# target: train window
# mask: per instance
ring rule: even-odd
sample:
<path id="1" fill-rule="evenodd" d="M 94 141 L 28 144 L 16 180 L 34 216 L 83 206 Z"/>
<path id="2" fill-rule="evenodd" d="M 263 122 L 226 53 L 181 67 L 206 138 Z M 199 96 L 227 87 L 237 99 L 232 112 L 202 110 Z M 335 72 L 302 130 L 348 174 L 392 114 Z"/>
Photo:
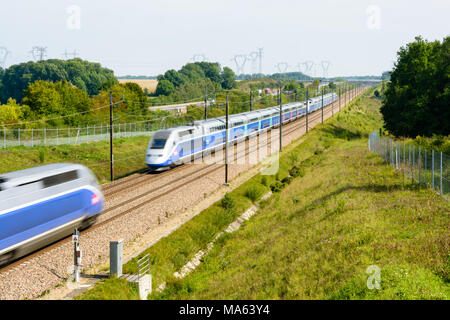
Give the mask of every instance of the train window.
<path id="1" fill-rule="evenodd" d="M 0 191 L 4 190 L 1 185 L 2 183 L 6 182 L 6 179 L 0 178 Z"/>
<path id="2" fill-rule="evenodd" d="M 31 184 L 38 182 L 40 181 L 38 180 L 34 180 L 36 181 L 32 181 L 24 183 L 17 185 L 17 187 L 25 186 Z"/>
<path id="3" fill-rule="evenodd" d="M 217 126 L 211 129 L 214 131 L 219 131 L 225 129 L 225 125 L 219 125 L 221 126 Z"/>
<path id="4" fill-rule="evenodd" d="M 151 149 L 164 149 L 165 145 L 167 140 L 165 139 L 153 139 L 152 142 Z"/>
<path id="5" fill-rule="evenodd" d="M 67 182 L 78 179 L 78 171 L 76 170 L 72 170 L 74 171 L 71 171 L 55 175 L 42 179 L 43 183 L 43 187 L 46 188 L 50 187 Z"/>

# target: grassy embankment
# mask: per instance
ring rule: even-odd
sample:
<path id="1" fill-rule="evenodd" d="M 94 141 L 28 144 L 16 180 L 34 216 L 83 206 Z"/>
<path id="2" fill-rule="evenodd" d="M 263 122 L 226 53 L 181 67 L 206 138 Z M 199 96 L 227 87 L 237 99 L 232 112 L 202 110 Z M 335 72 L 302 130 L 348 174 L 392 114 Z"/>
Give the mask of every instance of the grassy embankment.
<path id="1" fill-rule="evenodd" d="M 285 150 L 281 156 L 278 176 L 256 176 L 230 194 L 234 206 L 230 207 L 222 201 L 215 204 L 143 253 L 150 253 L 154 288 L 164 281 L 168 283 L 165 292 L 150 296 L 155 299 L 380 299 L 449 298 L 449 203 L 431 191 L 419 188 L 382 161 L 380 157 L 367 151 L 367 134 L 381 126 L 381 117 L 378 111 L 380 103 L 372 97 L 364 97 L 351 105 L 323 126 L 317 126 L 300 145 Z M 217 234 L 246 209 L 271 186 L 283 188 L 262 204 L 262 209 L 236 233 L 222 236 L 197 270 L 180 281 L 172 276 Z M 82 299 L 124 298 L 123 291 L 131 292 L 126 298 L 137 299 L 126 282 L 116 279 L 109 279 L 83 295 Z M 366 285 L 367 277 L 366 270 L 372 264 L 381 269 L 381 290 L 369 290 Z M 135 272 L 137 261 L 133 260 L 124 266 L 125 272 Z M 294 178 L 285 179 L 293 167 L 300 168 Z M 106 285 L 110 290 L 107 297 L 103 294 Z"/>
<path id="2" fill-rule="evenodd" d="M 90 168 L 101 182 L 109 181 L 109 141 L 103 141 L 76 145 L 66 145 L 28 148 L 24 147 L 17 147 L 0 150 L 0 174 L 7 172 L 29 168 L 50 163 L 64 162 L 77 163 L 82 164 Z M 121 138 L 114 140 L 115 167 L 115 177 L 117 178 L 145 168 L 145 152 L 149 139 L 146 135 L 141 137 Z"/>

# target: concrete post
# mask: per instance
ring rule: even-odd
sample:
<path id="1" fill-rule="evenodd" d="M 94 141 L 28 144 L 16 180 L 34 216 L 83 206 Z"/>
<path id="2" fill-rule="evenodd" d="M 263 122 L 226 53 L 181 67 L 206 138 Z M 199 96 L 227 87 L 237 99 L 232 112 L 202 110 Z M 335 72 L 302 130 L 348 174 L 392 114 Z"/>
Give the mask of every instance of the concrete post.
<path id="1" fill-rule="evenodd" d="M 123 252 L 123 239 L 115 239 L 111 241 L 110 242 L 110 277 L 115 276 L 119 277 L 122 276 L 122 272 Z"/>

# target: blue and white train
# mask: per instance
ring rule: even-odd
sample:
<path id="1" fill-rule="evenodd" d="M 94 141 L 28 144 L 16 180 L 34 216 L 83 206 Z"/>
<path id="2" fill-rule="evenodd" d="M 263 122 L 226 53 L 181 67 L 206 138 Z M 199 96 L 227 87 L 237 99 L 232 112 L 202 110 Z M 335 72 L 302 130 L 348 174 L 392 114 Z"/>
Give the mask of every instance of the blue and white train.
<path id="1" fill-rule="evenodd" d="M 226 140 L 225 131 L 226 126 L 225 121 L 225 117 L 219 117 L 206 120 L 194 121 L 193 125 L 187 126 L 183 126 L 157 131 L 152 137 L 148 146 L 146 154 L 146 163 L 149 168 L 157 170 L 161 168 L 172 167 L 189 161 L 192 157 L 196 157 L 207 151 L 219 148 L 224 145 Z M 238 140 L 278 126 L 280 122 L 280 107 L 277 106 L 238 114 L 230 115 L 229 118 L 228 141 L 233 142 Z M 299 118 L 306 114 L 306 101 L 286 104 L 283 105 L 283 123 L 289 122 Z M 315 97 L 308 100 L 308 113 L 311 113 L 322 107 L 322 97 Z M 324 107 L 337 100 L 338 97 L 336 93 L 325 94 L 323 103 Z"/>
<path id="2" fill-rule="evenodd" d="M 83 229 L 92 225 L 103 208 L 104 199 L 95 177 L 89 169 L 81 165 L 73 164 L 58 163 L 41 166 L 0 175 L 0 265 L 27 254 L 73 233 L 74 229 Z"/>

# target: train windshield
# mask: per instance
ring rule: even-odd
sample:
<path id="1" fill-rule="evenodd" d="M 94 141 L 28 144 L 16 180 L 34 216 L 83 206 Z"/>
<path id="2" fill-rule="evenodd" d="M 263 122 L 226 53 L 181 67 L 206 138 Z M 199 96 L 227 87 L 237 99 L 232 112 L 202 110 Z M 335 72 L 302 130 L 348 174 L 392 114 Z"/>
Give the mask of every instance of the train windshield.
<path id="1" fill-rule="evenodd" d="M 164 147 L 166 143 L 167 140 L 165 139 L 153 139 L 151 146 L 151 149 L 164 149 Z"/>

